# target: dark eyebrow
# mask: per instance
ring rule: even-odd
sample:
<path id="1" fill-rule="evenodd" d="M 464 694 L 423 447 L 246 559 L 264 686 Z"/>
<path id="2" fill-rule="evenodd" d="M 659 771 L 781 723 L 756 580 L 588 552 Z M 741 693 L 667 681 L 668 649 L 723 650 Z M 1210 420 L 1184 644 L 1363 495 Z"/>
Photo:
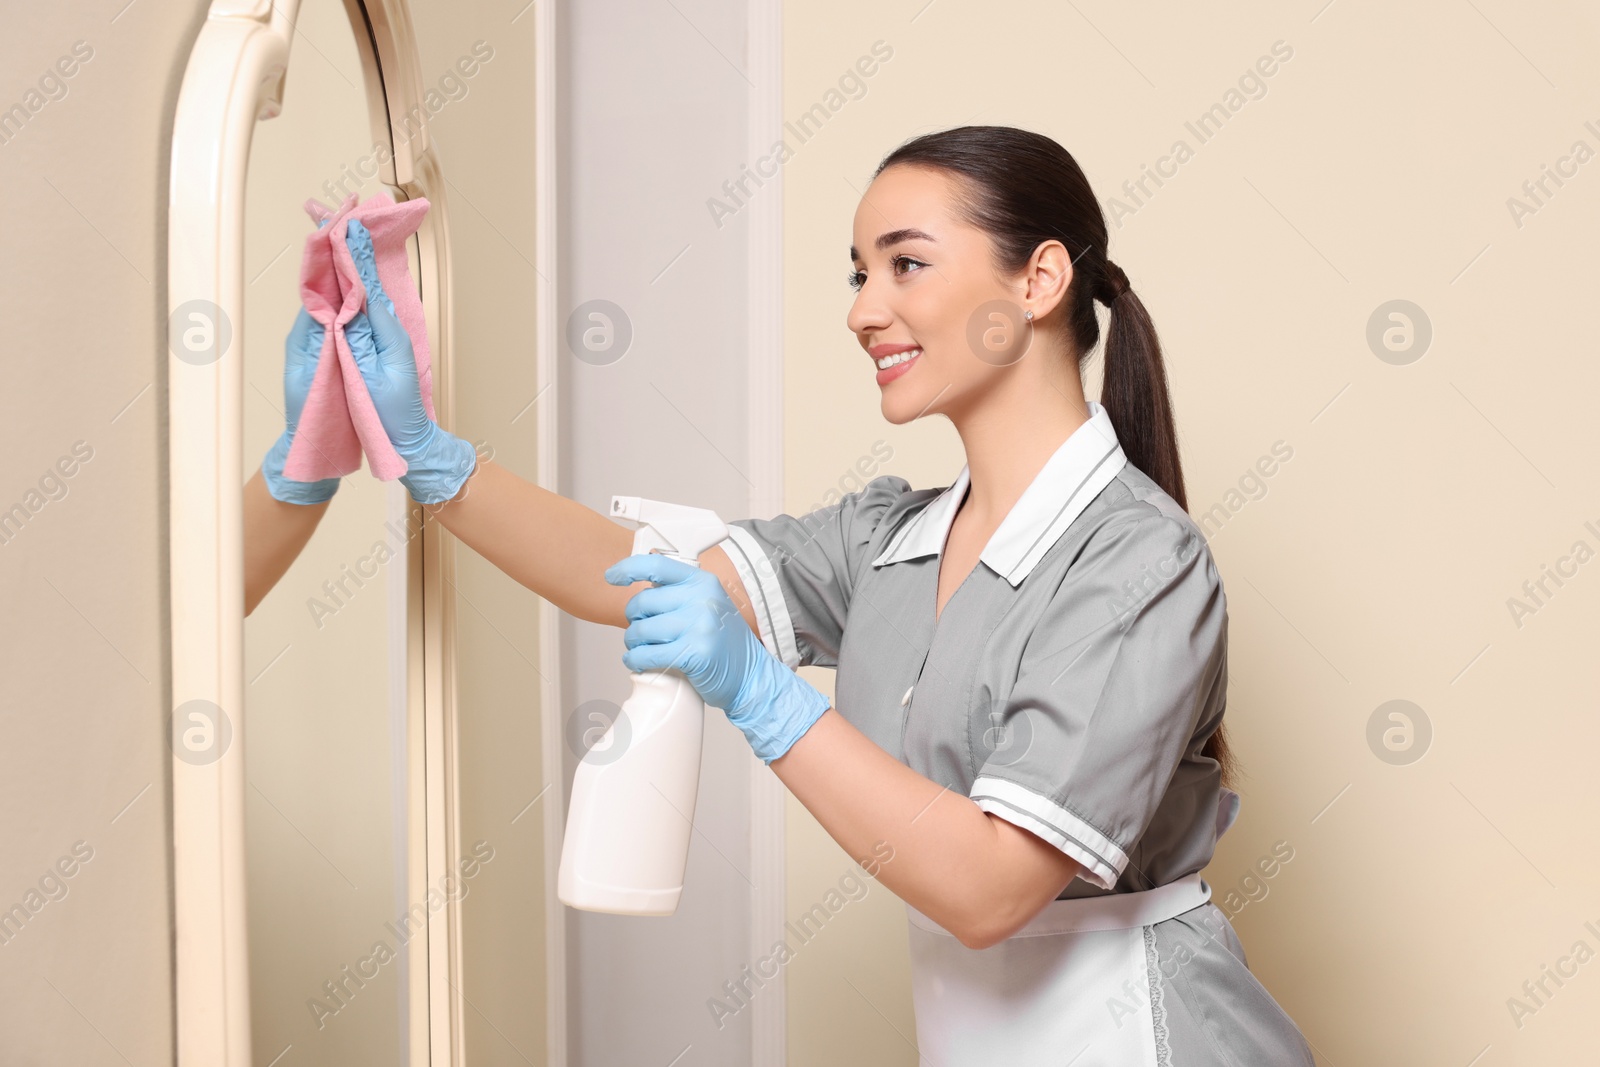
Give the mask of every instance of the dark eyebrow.
<path id="1" fill-rule="evenodd" d="M 915 228 L 904 228 L 885 233 L 876 238 L 875 243 L 877 250 L 883 250 L 899 242 L 907 240 L 923 240 L 933 243 L 937 243 L 935 238 L 925 232 Z M 850 245 L 850 258 L 852 262 L 860 258 L 856 245 Z"/>

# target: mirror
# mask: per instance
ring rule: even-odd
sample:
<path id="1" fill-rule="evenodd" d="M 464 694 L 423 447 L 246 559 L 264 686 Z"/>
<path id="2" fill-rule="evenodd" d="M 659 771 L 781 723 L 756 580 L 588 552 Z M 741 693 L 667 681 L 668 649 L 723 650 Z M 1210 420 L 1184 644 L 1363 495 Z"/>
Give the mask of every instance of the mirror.
<path id="1" fill-rule="evenodd" d="M 480 1047 L 545 1048 L 550 1062 L 564 1062 L 564 921 L 552 889 L 562 807 L 545 799 L 561 771 L 558 727 L 538 703 L 557 677 L 534 662 L 556 659 L 548 604 L 534 620 L 507 577 L 471 562 L 397 482 L 378 482 L 362 465 L 316 508 L 275 501 L 258 471 L 285 427 L 284 368 L 306 238 L 316 231 L 304 202 L 426 198 L 429 208 L 404 251 L 425 315 L 438 421 L 456 426 L 453 349 L 457 330 L 482 349 L 463 409 L 494 424 L 508 384 L 532 386 L 534 368 L 504 344 L 484 343 L 484 300 L 456 319 L 446 181 L 434 149 L 441 130 L 490 130 L 525 113 L 532 72 L 553 64 L 496 65 L 523 80 L 500 97 L 433 117 L 495 53 L 488 39 L 455 40 L 460 11 L 431 4 L 420 28 L 405 0 L 213 0 L 186 63 L 173 122 L 167 233 L 169 558 L 175 1024 L 179 1065 L 451 1064 Z M 462 137 L 472 182 L 517 185 L 521 175 L 492 136 Z M 506 449 L 554 480 L 553 427 L 542 421 L 536 463 L 529 417 Z M 469 227 L 458 258 L 494 271 L 501 246 L 486 252 Z M 530 8 L 544 51 L 553 50 L 552 8 Z M 553 139 L 551 93 L 540 95 L 540 137 Z M 539 353 L 539 381 L 548 380 L 553 349 L 548 330 Z M 504 225 L 479 230 L 480 242 L 506 241 Z"/>
<path id="2" fill-rule="evenodd" d="M 343 478 L 307 545 L 244 622 L 244 834 L 252 1053 L 257 1064 L 333 1065 L 426 1062 L 426 998 L 422 975 L 426 929 L 412 908 L 410 867 L 421 860 L 409 829 L 409 813 L 421 806 L 422 777 L 413 773 L 408 749 L 407 652 L 408 497 L 400 483 L 375 480 L 364 466 Z M 309 196 L 336 210 L 347 195 L 407 197 L 380 179 L 361 54 L 342 0 L 301 0 L 291 40 L 280 115 L 257 124 L 249 156 L 244 212 L 243 481 L 249 481 L 285 427 L 284 344 L 301 303 L 300 276 L 305 239 L 316 227 L 303 205 Z M 418 279 L 416 237 L 411 238 L 412 277 Z"/>

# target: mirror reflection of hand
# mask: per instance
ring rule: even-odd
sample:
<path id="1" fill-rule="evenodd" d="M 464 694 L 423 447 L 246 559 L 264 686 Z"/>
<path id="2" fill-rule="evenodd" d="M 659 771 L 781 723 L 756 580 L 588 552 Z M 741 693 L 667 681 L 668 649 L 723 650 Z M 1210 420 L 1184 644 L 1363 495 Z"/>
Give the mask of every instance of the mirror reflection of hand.
<path id="1" fill-rule="evenodd" d="M 286 427 L 291 438 L 304 408 L 316 371 L 326 329 L 301 306 L 285 343 L 285 372 L 284 383 Z"/>
<path id="2" fill-rule="evenodd" d="M 371 235 L 358 219 L 347 222 L 347 245 L 367 292 L 365 312 L 357 312 L 345 326 L 345 334 L 382 425 L 397 453 L 407 462 L 408 471 L 399 478 L 417 502 L 429 504 L 452 500 L 476 468 L 476 452 L 472 445 L 442 428 L 430 417 L 422 401 L 413 345 L 378 275 Z"/>
<path id="3" fill-rule="evenodd" d="M 285 429 L 262 461 L 262 473 L 269 492 L 274 498 L 285 503 L 310 504 L 326 502 L 335 492 L 341 480 L 337 477 L 310 482 L 294 481 L 283 477 L 283 469 L 317 368 L 326 330 L 301 306 L 285 343 L 284 395 Z"/>

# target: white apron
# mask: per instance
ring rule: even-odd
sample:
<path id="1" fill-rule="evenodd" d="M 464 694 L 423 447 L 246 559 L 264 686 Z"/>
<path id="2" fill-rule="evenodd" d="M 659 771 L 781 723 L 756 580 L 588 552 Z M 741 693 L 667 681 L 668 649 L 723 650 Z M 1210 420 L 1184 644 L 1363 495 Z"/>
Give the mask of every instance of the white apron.
<path id="1" fill-rule="evenodd" d="M 1079 1067 L 1168 1067 L 1160 981 L 1151 926 L 1210 901 L 1211 887 L 1196 873 L 1147 891 L 1053 901 L 1015 935 L 984 950 L 971 949 L 919 911 L 907 905 L 913 1001 L 920 1063 L 933 1067 L 989 1067 L 995 1063 L 1027 1067 L 1036 1064 Z M 1220 838 L 1238 815 L 1238 794 L 1223 790 L 1216 821 Z"/>

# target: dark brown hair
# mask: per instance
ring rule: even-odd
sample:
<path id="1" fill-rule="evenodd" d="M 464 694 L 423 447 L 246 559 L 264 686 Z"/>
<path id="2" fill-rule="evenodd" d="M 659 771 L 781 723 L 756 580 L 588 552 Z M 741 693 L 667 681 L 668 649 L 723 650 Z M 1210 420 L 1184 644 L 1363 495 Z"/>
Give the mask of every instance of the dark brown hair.
<path id="1" fill-rule="evenodd" d="M 1101 399 L 1129 462 L 1145 473 L 1187 512 L 1187 503 L 1171 404 L 1160 346 L 1153 321 L 1122 270 L 1107 258 L 1108 232 L 1102 209 L 1078 163 L 1059 143 L 1041 134 L 1006 126 L 965 126 L 922 135 L 896 148 L 878 165 L 874 178 L 890 165 L 922 166 L 961 178 L 968 194 L 958 201 L 961 217 L 990 236 L 996 267 L 1005 276 L 1021 272 L 1040 243 L 1054 238 L 1064 245 L 1073 265 L 1074 279 L 1060 306 L 1077 354 L 1080 375 L 1101 334 L 1094 302 L 1097 298 L 1109 306 Z M 1219 763 L 1223 785 L 1232 787 L 1236 763 L 1219 724 L 1202 751 Z"/>

